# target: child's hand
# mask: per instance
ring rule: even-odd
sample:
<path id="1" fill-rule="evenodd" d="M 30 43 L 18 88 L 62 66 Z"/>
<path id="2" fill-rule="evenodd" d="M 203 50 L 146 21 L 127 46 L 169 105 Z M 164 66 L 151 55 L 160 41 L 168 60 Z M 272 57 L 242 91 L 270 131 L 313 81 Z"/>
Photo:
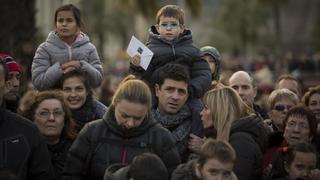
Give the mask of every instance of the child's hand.
<path id="1" fill-rule="evenodd" d="M 129 58 L 130 62 L 134 65 L 136 66 L 140 66 L 141 56 L 139 55 L 134 55 L 134 56 Z"/>
<path id="2" fill-rule="evenodd" d="M 76 60 L 72 60 L 72 61 L 67 62 L 61 65 L 61 67 L 64 73 L 66 73 L 75 69 L 77 69 L 81 67 L 80 61 Z"/>

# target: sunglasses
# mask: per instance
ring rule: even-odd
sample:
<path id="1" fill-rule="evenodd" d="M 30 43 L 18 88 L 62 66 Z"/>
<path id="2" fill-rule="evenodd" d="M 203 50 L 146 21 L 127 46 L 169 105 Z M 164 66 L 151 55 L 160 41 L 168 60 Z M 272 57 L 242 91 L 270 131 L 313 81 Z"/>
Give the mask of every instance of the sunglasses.
<path id="1" fill-rule="evenodd" d="M 284 111 L 285 109 L 289 110 L 292 106 L 285 105 L 279 104 L 280 105 L 275 105 L 274 108 L 275 110 L 280 111 Z"/>

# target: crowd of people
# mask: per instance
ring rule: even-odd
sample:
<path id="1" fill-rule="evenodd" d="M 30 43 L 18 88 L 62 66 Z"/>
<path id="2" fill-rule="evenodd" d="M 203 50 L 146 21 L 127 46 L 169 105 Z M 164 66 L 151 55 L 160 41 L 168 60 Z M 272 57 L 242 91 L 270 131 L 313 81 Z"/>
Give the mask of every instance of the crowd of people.
<path id="1" fill-rule="evenodd" d="M 7 54 L 0 54 L 0 179 L 17 180 L 41 180 L 45 179 L 60 180 L 82 180 L 86 179 L 105 180 L 215 180 L 267 180 L 271 179 L 296 180 L 320 180 L 320 173 L 318 155 L 320 151 L 320 85 L 314 86 L 304 93 L 299 81 L 293 76 L 286 74 L 279 76 L 271 93 L 267 95 L 267 107 L 261 106 L 255 101 L 258 93 L 256 78 L 244 69 L 234 72 L 225 82 L 221 82 L 222 57 L 218 50 L 211 46 L 205 46 L 199 49 L 193 45 L 191 30 L 185 27 L 184 11 L 176 5 L 166 5 L 159 10 L 156 16 L 156 23 L 148 29 L 149 39 L 146 45 L 154 54 L 146 71 L 140 65 L 142 57 L 138 54 L 129 58 L 128 76 L 123 79 L 117 87 L 107 105 L 103 103 L 93 95 L 94 89 L 108 82 L 104 78 L 103 67 L 95 47 L 81 30 L 83 25 L 80 10 L 71 3 L 57 8 L 54 17 L 55 29 L 49 33 L 47 40 L 40 45 L 35 53 L 31 70 L 33 89 L 19 95 L 21 71 L 20 67 L 13 57 Z"/>

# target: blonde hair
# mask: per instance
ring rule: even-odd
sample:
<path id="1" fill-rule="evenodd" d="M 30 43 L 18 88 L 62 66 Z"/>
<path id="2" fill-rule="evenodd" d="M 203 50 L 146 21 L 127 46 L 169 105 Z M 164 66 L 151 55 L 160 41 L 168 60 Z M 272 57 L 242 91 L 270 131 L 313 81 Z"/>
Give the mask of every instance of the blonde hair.
<path id="1" fill-rule="evenodd" d="M 297 104 L 299 100 L 298 96 L 293 92 L 288 89 L 284 88 L 282 89 L 277 89 L 273 91 L 272 92 L 269 96 L 268 98 L 268 102 L 269 110 L 273 109 L 274 106 L 276 102 L 282 99 L 286 99 L 286 98 L 293 102 L 295 104 Z"/>
<path id="2" fill-rule="evenodd" d="M 130 101 L 130 102 L 139 103 L 147 106 L 149 111 L 151 110 L 152 103 L 152 99 L 151 92 L 147 84 L 141 80 L 137 79 L 133 75 L 129 75 L 124 79 L 122 81 L 115 92 L 113 96 L 111 104 L 114 106 L 117 102 L 119 102 L 124 99 Z"/>
<path id="3" fill-rule="evenodd" d="M 248 116 L 254 112 L 249 106 L 244 103 L 238 94 L 232 88 L 228 87 L 223 87 L 215 89 L 209 91 L 204 95 L 203 100 L 204 106 L 210 110 L 212 119 L 213 120 L 213 124 L 217 131 L 217 140 L 221 140 L 228 141 L 229 139 L 230 131 L 232 123 L 236 120 L 239 120 L 240 118 Z"/>

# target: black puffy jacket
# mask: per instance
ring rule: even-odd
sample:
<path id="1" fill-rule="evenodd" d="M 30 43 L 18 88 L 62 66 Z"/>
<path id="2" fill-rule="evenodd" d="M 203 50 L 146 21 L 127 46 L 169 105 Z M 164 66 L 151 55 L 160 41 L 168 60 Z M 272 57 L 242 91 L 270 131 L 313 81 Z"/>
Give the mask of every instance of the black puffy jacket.
<path id="1" fill-rule="evenodd" d="M 154 54 L 154 55 L 146 71 L 143 68 L 135 66 L 131 64 L 130 67 L 130 73 L 134 74 L 142 79 L 147 81 L 150 87 L 154 87 L 154 85 L 157 81 L 157 79 L 160 68 L 169 63 L 176 63 L 185 66 L 190 74 L 191 80 L 189 90 L 190 98 L 201 98 L 207 90 L 209 90 L 211 83 L 211 73 L 210 68 L 207 62 L 203 59 L 201 57 L 199 49 L 193 45 L 192 35 L 190 30 L 186 30 L 176 39 L 172 41 L 167 41 L 161 38 L 159 34 L 156 30 L 155 26 L 152 26 L 149 30 L 149 39 L 146 45 Z"/>
<path id="2" fill-rule="evenodd" d="M 105 171 L 108 166 L 115 163 L 130 164 L 134 157 L 145 152 L 151 152 L 157 154 L 162 160 L 167 167 L 169 172 L 172 172 L 175 167 L 180 163 L 180 158 L 172 137 L 169 131 L 164 128 L 148 115 L 146 117 L 138 128 L 125 129 L 117 124 L 114 114 L 114 107 L 110 107 L 103 119 L 91 122 L 84 126 L 77 138 L 74 142 L 70 149 L 64 171 L 64 179 L 80 180 L 85 179 L 102 179 Z"/>
<path id="3" fill-rule="evenodd" d="M 6 170 L 11 172 L 18 176 L 20 180 L 40 180 L 49 179 L 49 180 L 53 178 L 53 171 L 48 150 L 45 143 L 41 138 L 38 130 L 36 126 L 30 121 L 1 107 L 0 110 L 0 170 Z"/>
<path id="4" fill-rule="evenodd" d="M 232 146 L 235 150 L 237 158 L 234 168 L 234 172 L 239 180 L 255 180 L 259 179 L 262 175 L 263 153 L 265 151 L 267 143 L 267 133 L 262 120 L 259 116 L 251 115 L 246 117 L 239 120 L 234 121 L 231 127 L 231 129 L 229 141 Z"/>

